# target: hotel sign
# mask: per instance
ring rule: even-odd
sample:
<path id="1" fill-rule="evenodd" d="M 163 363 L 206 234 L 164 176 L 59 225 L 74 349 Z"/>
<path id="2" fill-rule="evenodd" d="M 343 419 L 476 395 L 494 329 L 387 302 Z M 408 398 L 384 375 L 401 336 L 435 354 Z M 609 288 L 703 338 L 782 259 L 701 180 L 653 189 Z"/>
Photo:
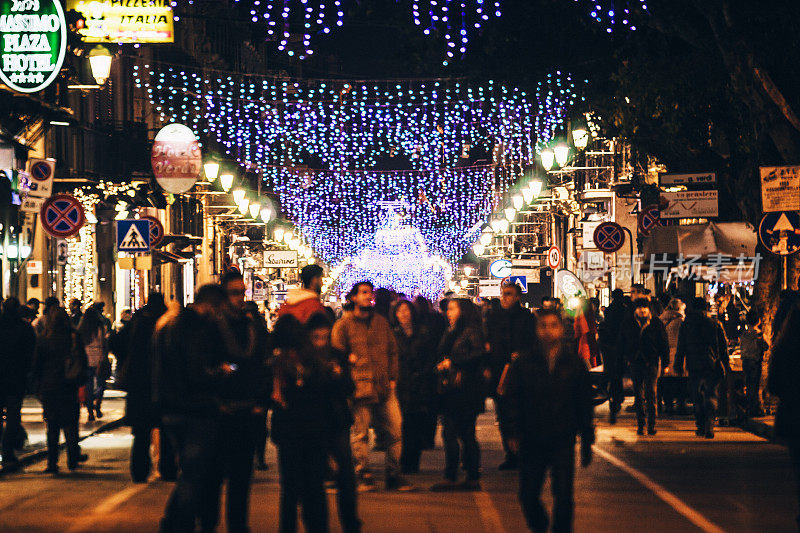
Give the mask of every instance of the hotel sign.
<path id="1" fill-rule="evenodd" d="M 13 90 L 25 93 L 37 92 L 49 86 L 58 75 L 65 56 L 66 44 L 66 25 L 63 11 L 59 0 L 0 0 L 0 80 Z"/>
<path id="2" fill-rule="evenodd" d="M 84 16 L 86 23 L 85 28 L 78 30 L 86 43 L 174 43 L 174 19 L 171 0 L 67 0 L 68 10 L 74 9 Z"/>

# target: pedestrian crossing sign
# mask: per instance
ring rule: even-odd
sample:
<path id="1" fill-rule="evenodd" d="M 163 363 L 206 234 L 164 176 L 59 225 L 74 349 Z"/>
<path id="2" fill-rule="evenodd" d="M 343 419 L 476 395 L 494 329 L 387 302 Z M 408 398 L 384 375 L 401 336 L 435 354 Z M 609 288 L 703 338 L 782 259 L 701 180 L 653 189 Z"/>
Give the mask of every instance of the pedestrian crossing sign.
<path id="1" fill-rule="evenodd" d="M 117 237 L 117 249 L 121 252 L 147 252 L 150 248 L 150 221 L 146 219 L 125 219 L 116 221 Z"/>

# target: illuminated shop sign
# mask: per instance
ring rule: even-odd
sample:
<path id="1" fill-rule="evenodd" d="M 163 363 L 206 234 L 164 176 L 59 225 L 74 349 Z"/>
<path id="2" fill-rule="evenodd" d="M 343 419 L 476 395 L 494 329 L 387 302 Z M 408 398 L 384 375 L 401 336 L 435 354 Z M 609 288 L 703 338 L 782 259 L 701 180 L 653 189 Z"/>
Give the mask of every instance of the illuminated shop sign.
<path id="1" fill-rule="evenodd" d="M 85 20 L 85 28 L 78 30 L 86 43 L 174 43 L 174 33 L 172 0 L 67 0 L 68 10 L 74 9 L 82 14 Z"/>

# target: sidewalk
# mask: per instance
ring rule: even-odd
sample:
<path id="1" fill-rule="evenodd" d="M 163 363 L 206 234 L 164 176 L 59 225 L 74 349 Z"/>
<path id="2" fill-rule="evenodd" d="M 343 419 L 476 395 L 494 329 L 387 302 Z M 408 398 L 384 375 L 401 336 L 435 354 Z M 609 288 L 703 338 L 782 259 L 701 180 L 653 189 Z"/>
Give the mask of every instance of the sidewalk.
<path id="1" fill-rule="evenodd" d="M 23 400 L 22 415 L 22 424 L 28 434 L 28 439 L 24 448 L 17 452 L 17 456 L 23 464 L 28 464 L 43 457 L 46 450 L 46 428 L 43 418 L 41 405 L 35 396 L 28 396 Z M 97 432 L 104 431 L 119 425 L 124 415 L 125 405 L 125 392 L 107 389 L 102 406 L 103 418 L 97 419 L 93 422 L 87 422 L 88 414 L 85 408 L 81 407 L 81 413 L 79 431 L 79 436 L 81 440 Z M 63 433 L 60 441 L 63 445 Z"/>

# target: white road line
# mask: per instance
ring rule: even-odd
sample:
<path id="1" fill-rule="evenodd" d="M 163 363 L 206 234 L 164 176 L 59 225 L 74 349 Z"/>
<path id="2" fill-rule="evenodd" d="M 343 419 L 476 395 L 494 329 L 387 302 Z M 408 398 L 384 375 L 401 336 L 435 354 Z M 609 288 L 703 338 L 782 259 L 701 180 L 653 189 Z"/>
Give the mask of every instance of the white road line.
<path id="1" fill-rule="evenodd" d="M 148 484 L 136 484 L 114 494 L 103 500 L 87 514 L 82 517 L 71 525 L 66 531 L 66 533 L 77 533 L 91 530 L 93 525 L 103 516 L 113 511 L 119 506 L 140 492 L 147 488 Z"/>
<path id="2" fill-rule="evenodd" d="M 706 533 L 724 533 L 724 530 L 709 520 L 674 494 L 653 480 L 643 473 L 629 465 L 617 457 L 595 445 L 593 449 L 595 453 L 607 461 L 632 477 L 656 496 L 696 526 Z"/>
<path id="3" fill-rule="evenodd" d="M 484 531 L 491 533 L 508 533 L 502 522 L 498 510 L 492 502 L 491 498 L 488 492 L 480 491 L 476 491 L 474 494 L 475 501 L 479 511 Z"/>

